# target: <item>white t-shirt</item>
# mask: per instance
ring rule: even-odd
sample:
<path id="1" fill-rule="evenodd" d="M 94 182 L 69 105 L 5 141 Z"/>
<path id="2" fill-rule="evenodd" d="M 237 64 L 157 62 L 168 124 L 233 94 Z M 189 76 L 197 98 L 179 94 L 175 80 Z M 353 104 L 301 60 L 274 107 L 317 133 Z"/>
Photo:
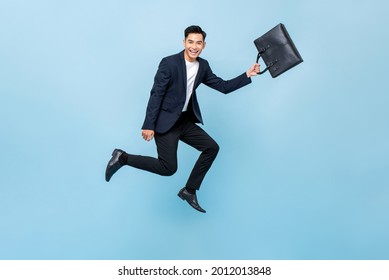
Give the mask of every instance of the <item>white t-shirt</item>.
<path id="1" fill-rule="evenodd" d="M 199 67 L 199 63 L 197 60 L 193 62 L 189 62 L 185 60 L 186 65 L 187 79 L 187 85 L 186 100 L 182 112 L 183 110 L 183 112 L 187 110 L 188 104 L 192 94 L 195 80 L 196 76 L 198 72 Z"/>

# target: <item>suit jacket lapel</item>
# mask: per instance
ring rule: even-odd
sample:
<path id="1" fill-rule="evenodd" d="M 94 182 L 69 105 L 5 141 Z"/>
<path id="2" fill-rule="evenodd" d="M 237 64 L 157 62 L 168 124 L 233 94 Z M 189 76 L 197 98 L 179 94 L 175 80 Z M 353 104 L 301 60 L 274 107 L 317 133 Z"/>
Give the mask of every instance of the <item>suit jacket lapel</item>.
<path id="1" fill-rule="evenodd" d="M 198 59 L 199 65 L 198 73 L 197 74 L 195 79 L 194 88 L 195 89 L 199 86 L 203 72 L 203 64 L 201 59 Z"/>
<path id="2" fill-rule="evenodd" d="M 182 82 L 183 84 L 184 89 L 184 93 L 186 96 L 187 86 L 187 73 L 185 60 L 184 56 L 184 52 L 183 50 L 180 56 L 180 63 L 182 68 L 183 78 Z"/>

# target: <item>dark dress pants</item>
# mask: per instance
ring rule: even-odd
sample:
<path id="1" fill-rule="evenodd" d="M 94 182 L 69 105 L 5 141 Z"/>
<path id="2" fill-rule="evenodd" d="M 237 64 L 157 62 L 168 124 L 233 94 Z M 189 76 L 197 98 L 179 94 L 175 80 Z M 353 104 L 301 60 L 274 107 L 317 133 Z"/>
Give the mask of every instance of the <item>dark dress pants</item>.
<path id="1" fill-rule="evenodd" d="M 177 170 L 177 155 L 178 143 L 180 140 L 202 152 L 201 153 L 192 171 L 185 187 L 198 190 L 207 172 L 210 168 L 219 150 L 219 146 L 204 130 L 194 123 L 190 113 L 182 113 L 182 114 L 176 123 L 167 133 L 161 134 L 155 133 L 155 140 L 158 154 L 158 158 L 128 154 L 127 164 L 133 167 L 148 171 L 165 176 L 172 176 Z"/>

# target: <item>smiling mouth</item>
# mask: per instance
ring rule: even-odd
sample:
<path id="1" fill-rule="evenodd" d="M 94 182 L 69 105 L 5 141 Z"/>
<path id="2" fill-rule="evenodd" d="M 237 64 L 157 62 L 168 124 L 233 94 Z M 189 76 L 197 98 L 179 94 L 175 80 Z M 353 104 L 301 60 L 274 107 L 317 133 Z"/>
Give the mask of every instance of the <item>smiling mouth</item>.
<path id="1" fill-rule="evenodd" d="M 197 55 L 198 53 L 198 51 L 189 50 L 189 53 L 193 55 Z"/>

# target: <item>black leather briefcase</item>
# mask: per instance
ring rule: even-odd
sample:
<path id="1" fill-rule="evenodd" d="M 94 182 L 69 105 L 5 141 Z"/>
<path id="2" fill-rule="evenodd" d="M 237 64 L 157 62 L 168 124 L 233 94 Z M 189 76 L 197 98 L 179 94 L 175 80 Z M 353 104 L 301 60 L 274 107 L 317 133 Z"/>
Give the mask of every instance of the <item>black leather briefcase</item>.
<path id="1" fill-rule="evenodd" d="M 269 31 L 254 41 L 255 46 L 258 50 L 257 63 L 261 56 L 266 65 L 266 69 L 260 72 L 259 74 L 264 74 L 268 69 L 273 79 L 295 66 L 304 61 L 303 60 L 289 35 L 284 25 L 280 23 Z"/>

